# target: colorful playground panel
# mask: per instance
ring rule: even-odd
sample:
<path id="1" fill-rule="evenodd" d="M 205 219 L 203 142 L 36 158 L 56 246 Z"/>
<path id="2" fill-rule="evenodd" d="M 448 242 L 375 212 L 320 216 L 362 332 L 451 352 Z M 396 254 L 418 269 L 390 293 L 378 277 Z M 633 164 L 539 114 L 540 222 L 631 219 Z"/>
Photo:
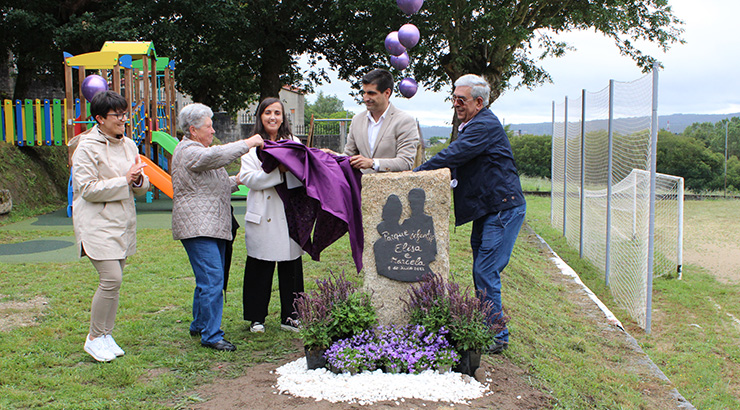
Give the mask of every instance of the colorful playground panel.
<path id="1" fill-rule="evenodd" d="M 66 144 L 67 136 L 64 127 L 65 119 L 63 114 L 65 102 L 59 99 L 49 100 L 27 100 L 3 100 L 2 109 L 2 132 L 0 140 L 21 146 L 26 145 L 30 146 L 37 145 L 53 145 L 60 146 Z"/>

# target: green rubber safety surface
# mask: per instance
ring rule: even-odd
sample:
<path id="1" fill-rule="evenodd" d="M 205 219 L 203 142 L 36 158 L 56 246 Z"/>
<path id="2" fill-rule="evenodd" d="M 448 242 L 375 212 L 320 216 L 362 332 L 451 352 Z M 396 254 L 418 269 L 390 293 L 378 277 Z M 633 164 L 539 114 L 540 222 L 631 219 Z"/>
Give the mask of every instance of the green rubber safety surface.
<path id="1" fill-rule="evenodd" d="M 69 236 L 47 236 L 42 234 L 37 238 L 23 242 L 8 244 L 0 244 L 0 263 L 47 263 L 51 262 L 66 263 L 79 260 L 73 230 L 72 218 L 67 217 L 66 207 L 59 210 L 33 218 L 0 227 L 0 230 L 15 231 L 46 231 L 69 232 Z M 137 218 L 137 229 L 171 229 L 172 200 L 162 194 L 160 198 L 147 203 L 144 196 L 136 198 Z M 236 219 L 242 226 L 246 209 L 246 203 L 244 199 L 234 198 L 232 202 Z"/>
<path id="2" fill-rule="evenodd" d="M 4 256 L 26 254 L 30 254 L 53 251 L 75 245 L 75 241 L 62 240 L 56 239 L 39 239 L 18 243 L 4 244 L 0 244 L 0 256 Z"/>
<path id="3" fill-rule="evenodd" d="M 0 263 L 16 264 L 29 263 L 68 263 L 78 260 L 76 242 L 74 236 L 63 237 L 41 238 L 18 243 L 4 244 L 0 244 Z"/>

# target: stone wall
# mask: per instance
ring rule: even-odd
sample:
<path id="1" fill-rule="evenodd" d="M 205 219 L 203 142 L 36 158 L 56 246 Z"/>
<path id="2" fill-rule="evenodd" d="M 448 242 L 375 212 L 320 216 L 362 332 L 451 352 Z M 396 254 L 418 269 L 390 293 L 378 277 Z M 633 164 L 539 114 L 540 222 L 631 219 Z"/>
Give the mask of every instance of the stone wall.
<path id="1" fill-rule="evenodd" d="M 213 126 L 216 131 L 215 135 L 222 143 L 226 143 L 235 141 L 249 137 L 253 126 L 252 124 L 240 124 L 225 112 L 215 112 L 213 118 Z"/>

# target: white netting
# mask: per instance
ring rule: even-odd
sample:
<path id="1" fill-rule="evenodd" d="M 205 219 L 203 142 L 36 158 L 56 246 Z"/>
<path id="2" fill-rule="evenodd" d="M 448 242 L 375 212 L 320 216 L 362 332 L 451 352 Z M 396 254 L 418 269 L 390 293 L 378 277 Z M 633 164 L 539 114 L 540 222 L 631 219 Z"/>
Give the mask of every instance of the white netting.
<path id="1" fill-rule="evenodd" d="M 583 218 L 582 256 L 608 273 L 610 289 L 616 301 L 625 308 L 641 327 L 646 328 L 649 229 L 652 103 L 652 75 L 647 75 L 633 82 L 614 82 L 612 114 L 611 230 L 607 229 L 609 196 L 607 188 L 609 181 L 609 87 L 595 93 L 586 93 L 583 108 L 581 98 L 554 107 L 553 166 L 552 225 L 563 230 L 570 246 L 581 246 L 581 218 Z M 683 178 L 657 174 L 656 179 L 653 276 L 658 277 L 681 269 L 681 206 L 683 199 Z M 583 213 L 581 213 L 581 192 L 583 192 Z M 583 141 L 583 161 L 581 157 L 581 141 Z"/>
<path id="2" fill-rule="evenodd" d="M 567 159 L 565 168 L 566 174 L 565 178 L 566 182 L 565 202 L 566 212 L 566 226 L 565 233 L 568 243 L 572 246 L 578 248 L 580 240 L 580 201 L 581 179 L 581 128 L 582 98 L 568 100 L 568 120 L 566 128 L 566 137 Z"/>
<path id="3" fill-rule="evenodd" d="M 564 137 L 565 131 L 564 126 L 565 104 L 555 104 L 553 107 L 554 113 L 553 132 L 552 151 L 551 206 L 551 224 L 555 227 L 562 229 L 563 225 L 564 188 L 565 146 Z"/>

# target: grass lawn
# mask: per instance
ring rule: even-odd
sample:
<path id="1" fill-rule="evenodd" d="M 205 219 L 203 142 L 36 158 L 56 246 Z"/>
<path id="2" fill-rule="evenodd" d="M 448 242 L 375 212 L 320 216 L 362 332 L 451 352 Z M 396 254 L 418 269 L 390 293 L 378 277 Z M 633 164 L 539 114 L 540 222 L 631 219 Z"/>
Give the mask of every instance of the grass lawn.
<path id="1" fill-rule="evenodd" d="M 566 261 L 579 273 L 582 279 L 617 316 L 645 351 L 687 399 L 699 409 L 723 409 L 740 408 L 740 347 L 740 309 L 738 280 L 733 283 L 719 280 L 706 269 L 695 264 L 683 264 L 683 280 L 660 278 L 654 280 L 652 333 L 647 334 L 628 319 L 628 315 L 615 303 L 604 283 L 603 273 L 578 257 L 578 251 L 568 246 L 560 232 L 551 227 L 549 221 L 549 198 L 529 198 L 528 222 L 553 248 Z M 684 240 L 685 253 L 702 247 L 707 242 L 723 241 L 737 237 L 740 211 L 740 201 L 687 201 L 685 208 L 685 223 L 687 234 Z M 719 209 L 736 216 L 724 218 L 717 215 Z M 727 236 L 717 233 L 727 229 Z"/>
<path id="2" fill-rule="evenodd" d="M 181 243 L 173 241 L 169 229 L 143 229 L 138 231 L 138 253 L 127 262 L 114 336 L 127 353 L 123 359 L 100 365 L 81 350 L 89 321 L 89 306 L 98 278 L 88 259 L 67 263 L 0 264 L 0 306 L 20 306 L 29 300 L 41 300 L 40 314 L 33 314 L 23 325 L 0 330 L 0 408 L 149 409 L 181 407 L 201 399 L 192 395 L 193 388 L 221 377 L 237 377 L 254 363 L 277 362 L 296 351 L 296 334 L 279 331 L 277 283 L 274 290 L 265 334 L 251 334 L 241 316 L 242 271 L 245 257 L 243 230 L 237 238 L 223 324 L 227 337 L 239 347 L 237 353 L 217 352 L 199 347 L 199 341 L 188 336 L 194 278 Z M 556 408 L 585 409 L 660 408 L 646 396 L 646 381 L 630 370 L 624 357 L 627 347 L 617 338 L 604 337 L 610 330 L 596 323 L 570 295 L 568 287 L 552 279 L 552 265 L 531 240 L 519 240 L 506 273 L 503 298 L 511 316 L 512 346 L 504 355 L 523 369 L 533 384 L 552 394 Z M 613 309 L 661 369 L 699 409 L 740 408 L 737 376 L 740 357 L 738 330 L 725 312 L 739 317 L 736 285 L 720 284 L 698 267 L 686 266 L 683 281 L 657 280 L 655 286 L 653 333 L 649 336 L 631 326 L 617 307 Z M 530 197 L 527 223 L 546 239 L 608 305 L 612 301 L 598 271 L 578 257 L 549 225 L 549 199 Z M 346 236 L 325 251 L 321 263 L 305 259 L 306 286 L 313 287 L 313 279 L 326 276 L 329 270 L 355 272 Z M 450 230 L 450 275 L 465 285 L 471 284 L 470 269 L 472 258 L 468 244 L 470 224 Z M 39 232 L 0 231 L 0 243 L 11 243 L 36 238 Z M 0 316 L 22 314 L 25 308 L 0 312 Z M 362 277 L 348 275 L 359 283 Z"/>

